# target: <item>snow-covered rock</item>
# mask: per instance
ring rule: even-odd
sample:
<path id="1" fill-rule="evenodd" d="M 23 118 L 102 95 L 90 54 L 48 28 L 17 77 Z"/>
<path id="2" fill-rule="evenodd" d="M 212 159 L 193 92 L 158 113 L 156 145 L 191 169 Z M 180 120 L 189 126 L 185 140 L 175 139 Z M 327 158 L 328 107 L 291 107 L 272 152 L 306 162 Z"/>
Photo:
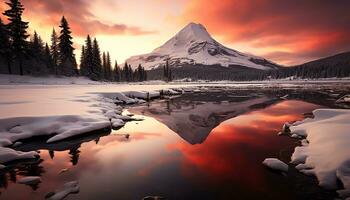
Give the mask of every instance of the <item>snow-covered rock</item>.
<path id="1" fill-rule="evenodd" d="M 337 100 L 336 103 L 350 103 L 350 95 L 346 95 L 342 97 Z"/>
<path id="2" fill-rule="evenodd" d="M 41 178 L 38 176 L 28 176 L 23 178 L 22 178 L 18 180 L 18 183 L 23 184 L 29 185 L 33 185 L 37 184 L 41 182 Z"/>
<path id="3" fill-rule="evenodd" d="M 64 184 L 63 188 L 57 191 L 52 193 L 52 195 L 48 196 L 47 199 L 52 200 L 61 200 L 68 196 L 70 194 L 78 193 L 80 188 L 79 185 L 78 181 L 72 181 Z"/>
<path id="4" fill-rule="evenodd" d="M 30 138 L 36 136 L 52 136 L 46 142 L 54 142 L 68 138 L 74 136 L 85 133 L 110 127 L 110 123 L 108 119 L 104 117 L 94 116 L 80 116 L 68 115 L 66 116 L 56 116 L 34 117 L 20 117 L 16 118 L 0 119 L 0 132 L 2 140 L 7 140 L 12 143 L 18 140 Z"/>
<path id="5" fill-rule="evenodd" d="M 288 172 L 288 166 L 287 164 L 283 162 L 278 159 L 274 158 L 267 158 L 261 163 L 268 167 L 274 170 L 276 170 L 284 172 Z"/>
<path id="6" fill-rule="evenodd" d="M 123 120 L 119 119 L 113 119 L 111 120 L 112 126 L 113 128 L 117 128 L 121 127 L 125 125 L 125 122 Z"/>
<path id="7" fill-rule="evenodd" d="M 316 176 L 320 186 L 330 189 L 337 189 L 337 180 L 340 180 L 344 186 L 344 190 L 339 190 L 343 195 L 350 194 L 350 131 L 350 110 L 342 109 L 318 109 L 313 111 L 314 119 L 308 118 L 302 122 L 290 127 L 292 133 L 301 136 L 307 136 L 308 145 L 296 147 L 291 159 L 291 163 L 298 164 L 297 169 L 306 174 Z"/>
<path id="8" fill-rule="evenodd" d="M 4 163 L 16 160 L 29 159 L 33 159 L 39 157 L 39 154 L 36 152 L 35 151 L 27 152 L 16 151 L 10 148 L 2 147 L 0 147 L 0 163 Z"/>
<path id="9" fill-rule="evenodd" d="M 263 58 L 243 53 L 223 46 L 212 38 L 203 25 L 194 23 L 190 23 L 182 29 L 182 30 L 160 47 L 148 54 L 133 56 L 125 61 L 133 67 L 136 67 L 140 64 L 148 70 L 153 69 L 165 64 L 167 59 L 171 65 L 178 66 L 185 64 L 196 64 L 211 65 L 218 64 L 222 66 L 241 66 L 263 70 L 276 69 L 277 65 Z"/>

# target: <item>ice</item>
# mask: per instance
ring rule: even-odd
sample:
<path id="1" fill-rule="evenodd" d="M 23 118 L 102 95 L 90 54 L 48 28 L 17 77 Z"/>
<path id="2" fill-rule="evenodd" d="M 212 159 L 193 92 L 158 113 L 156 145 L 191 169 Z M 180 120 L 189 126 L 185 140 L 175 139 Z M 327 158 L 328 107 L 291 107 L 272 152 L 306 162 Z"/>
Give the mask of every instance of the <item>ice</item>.
<path id="1" fill-rule="evenodd" d="M 18 180 L 18 183 L 23 184 L 29 185 L 33 185 L 37 184 L 41 182 L 41 178 L 37 176 L 28 176 L 23 178 L 22 178 Z"/>
<path id="2" fill-rule="evenodd" d="M 288 172 L 288 166 L 287 164 L 283 162 L 278 159 L 274 158 L 266 158 L 262 163 L 266 166 L 274 170 L 276 170 L 284 172 Z"/>
<path id="3" fill-rule="evenodd" d="M 79 185 L 78 181 L 73 181 L 65 183 L 62 189 L 55 192 L 46 199 L 53 200 L 61 200 L 65 198 L 70 194 L 78 193 L 80 188 L 79 189 Z"/>
<path id="4" fill-rule="evenodd" d="M 320 186 L 329 189 L 338 189 L 337 180 L 341 181 L 345 189 L 339 191 L 343 195 L 350 194 L 350 132 L 350 110 L 340 109 L 318 109 L 313 111 L 314 119 L 308 118 L 303 121 L 291 126 L 290 127 L 292 133 L 307 137 L 308 145 L 296 147 L 291 159 L 294 164 L 303 164 L 297 168 L 305 174 L 313 174 L 317 177 Z"/>

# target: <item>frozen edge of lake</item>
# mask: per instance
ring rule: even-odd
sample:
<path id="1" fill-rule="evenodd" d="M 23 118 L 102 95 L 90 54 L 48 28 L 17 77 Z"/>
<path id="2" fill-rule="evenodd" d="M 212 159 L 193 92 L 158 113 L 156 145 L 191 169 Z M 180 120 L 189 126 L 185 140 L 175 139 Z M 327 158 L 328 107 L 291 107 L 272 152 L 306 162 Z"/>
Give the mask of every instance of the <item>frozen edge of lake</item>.
<path id="1" fill-rule="evenodd" d="M 296 169 L 307 175 L 315 175 L 319 181 L 319 185 L 324 188 L 333 190 L 338 189 L 337 192 L 341 198 L 350 198 L 350 142 L 350 110 L 342 109 L 317 109 L 313 111 L 314 118 L 307 118 L 302 121 L 296 122 L 290 126 L 291 135 L 295 134 L 301 137 L 306 137 L 307 142 L 302 142 L 303 145 L 296 147 L 291 158 L 291 163 L 296 164 Z M 338 180 L 340 180 L 344 188 L 340 189 L 339 190 Z"/>
<path id="2" fill-rule="evenodd" d="M 50 138 L 46 141 L 49 143 L 56 142 L 80 135 L 99 130 L 117 128 L 121 128 L 127 121 L 138 120 L 131 117 L 122 115 L 123 108 L 120 104 L 139 104 L 147 102 L 143 99 L 159 98 L 161 94 L 174 95 L 182 94 L 185 90 L 181 89 L 163 89 L 159 91 L 134 91 L 107 93 L 97 94 L 90 96 L 89 102 L 91 107 L 96 107 L 101 111 L 83 115 L 70 115 L 48 116 L 35 116 L 19 117 L 0 119 L 0 164 L 23 159 L 33 159 L 39 157 L 38 152 L 26 152 L 16 151 L 10 147 L 15 146 L 16 142 L 38 136 L 46 136 Z M 191 89 L 186 89 L 186 91 L 191 91 Z"/>

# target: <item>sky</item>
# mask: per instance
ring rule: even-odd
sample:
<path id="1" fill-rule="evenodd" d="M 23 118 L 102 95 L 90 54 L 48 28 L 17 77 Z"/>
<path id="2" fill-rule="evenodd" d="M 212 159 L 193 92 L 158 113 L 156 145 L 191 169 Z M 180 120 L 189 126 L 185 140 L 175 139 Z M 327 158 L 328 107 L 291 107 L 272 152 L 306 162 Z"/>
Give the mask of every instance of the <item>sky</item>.
<path id="1" fill-rule="evenodd" d="M 68 0 L 20 0 L 25 8 L 23 19 L 29 21 L 30 33 L 37 31 L 45 41 L 48 41 L 53 28 L 59 30 L 58 26 L 62 15 L 66 17 L 72 29 L 74 40 L 75 52 L 78 60 L 82 46 L 87 34 L 97 38 L 100 44 L 101 50 L 110 52 L 112 59 L 121 63 L 131 56 L 150 52 L 164 43 L 190 22 L 201 23 L 216 40 L 228 47 L 244 52 L 264 57 L 274 62 L 287 66 L 294 65 L 343 52 L 350 51 L 350 11 L 350 0 L 244 0 L 223 0 L 217 1 L 199 0 Z M 7 9 L 7 5 L 1 0 L 0 7 L 1 12 Z"/>

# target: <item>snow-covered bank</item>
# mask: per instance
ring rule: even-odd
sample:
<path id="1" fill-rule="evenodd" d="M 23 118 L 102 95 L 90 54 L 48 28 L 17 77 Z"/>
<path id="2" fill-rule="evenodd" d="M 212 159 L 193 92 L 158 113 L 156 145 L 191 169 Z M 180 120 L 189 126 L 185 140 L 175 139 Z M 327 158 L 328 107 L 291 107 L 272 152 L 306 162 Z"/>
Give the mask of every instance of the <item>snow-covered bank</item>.
<path id="1" fill-rule="evenodd" d="M 308 118 L 300 122 L 297 122 L 290 126 L 291 133 L 299 136 L 306 137 L 308 142 L 303 142 L 303 146 L 297 147 L 296 148 L 292 156 L 292 163 L 297 164 L 296 168 L 300 171 L 308 175 L 315 175 L 319 182 L 320 186 L 330 189 L 339 189 L 339 185 L 337 184 L 337 180 L 342 181 L 343 189 L 338 190 L 339 196 L 343 198 L 350 198 L 350 110 L 336 109 L 318 109 L 313 112 L 315 118 Z"/>
<path id="2" fill-rule="evenodd" d="M 56 142 L 86 133 L 104 129 L 107 131 L 113 128 L 120 128 L 128 121 L 135 119 L 131 117 L 122 115 L 123 108 L 122 105 L 127 104 L 143 103 L 150 99 L 160 97 L 161 93 L 174 94 L 182 93 L 169 89 L 167 85 L 155 86 L 149 85 L 145 86 L 141 85 L 120 85 L 106 84 L 104 85 L 4 85 L 0 86 L 0 93 L 2 98 L 0 100 L 0 163 L 5 163 L 21 159 L 34 158 L 39 155 L 35 152 L 21 152 L 13 150 L 12 147 L 20 145 L 23 140 L 38 136 L 46 136 L 48 143 Z"/>

